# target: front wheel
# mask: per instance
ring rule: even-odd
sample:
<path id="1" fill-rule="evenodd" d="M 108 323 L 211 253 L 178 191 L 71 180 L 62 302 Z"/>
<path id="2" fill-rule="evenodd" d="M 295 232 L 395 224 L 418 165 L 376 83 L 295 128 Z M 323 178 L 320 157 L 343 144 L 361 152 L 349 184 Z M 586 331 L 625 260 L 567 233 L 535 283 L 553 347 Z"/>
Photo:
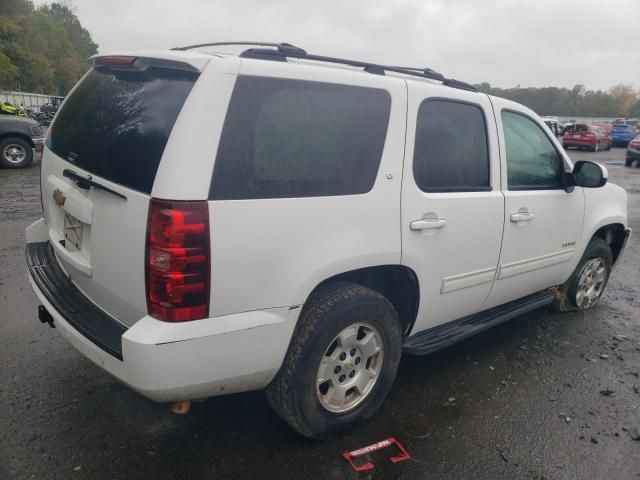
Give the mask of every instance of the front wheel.
<path id="1" fill-rule="evenodd" d="M 345 431 L 374 414 L 386 397 L 394 381 L 402 351 L 402 333 L 396 311 L 387 299 L 375 291 L 357 284 L 337 282 L 320 288 L 309 300 L 303 310 L 282 367 L 267 389 L 267 397 L 272 407 L 290 426 L 303 435 L 312 438 L 328 438 Z"/>
<path id="2" fill-rule="evenodd" d="M 587 310 L 595 306 L 599 300 L 607 284 L 613 262 L 613 257 L 610 246 L 600 238 L 594 237 L 588 245 L 579 263 L 569 279 L 558 290 L 555 301 L 550 305 L 553 310 L 560 311 Z"/>

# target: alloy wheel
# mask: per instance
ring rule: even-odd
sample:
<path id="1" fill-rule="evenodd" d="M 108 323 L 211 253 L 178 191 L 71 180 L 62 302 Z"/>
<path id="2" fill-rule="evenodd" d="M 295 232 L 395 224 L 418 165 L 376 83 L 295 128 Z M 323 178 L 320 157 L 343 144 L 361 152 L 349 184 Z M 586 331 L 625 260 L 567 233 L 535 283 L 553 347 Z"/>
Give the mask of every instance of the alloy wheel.
<path id="1" fill-rule="evenodd" d="M 358 323 L 350 326 L 341 331 L 333 340 L 327 348 L 318 368 L 316 379 L 316 389 L 317 397 L 321 405 L 327 410 L 334 413 L 345 413 L 353 409 L 358 405 L 369 395 L 379 378 L 381 373 L 384 356 L 384 346 L 381 334 L 375 327 L 366 323 Z"/>
<path id="2" fill-rule="evenodd" d="M 593 306 L 599 299 L 604 289 L 608 275 L 608 266 L 602 258 L 595 258 L 590 260 L 585 264 L 580 273 L 578 279 L 575 298 L 575 303 L 577 307 L 584 310 Z"/>
<path id="3" fill-rule="evenodd" d="M 19 144 L 14 143 L 10 143 L 5 146 L 3 152 L 3 156 L 6 161 L 13 164 L 18 164 L 22 162 L 26 157 L 27 153 L 23 146 Z"/>

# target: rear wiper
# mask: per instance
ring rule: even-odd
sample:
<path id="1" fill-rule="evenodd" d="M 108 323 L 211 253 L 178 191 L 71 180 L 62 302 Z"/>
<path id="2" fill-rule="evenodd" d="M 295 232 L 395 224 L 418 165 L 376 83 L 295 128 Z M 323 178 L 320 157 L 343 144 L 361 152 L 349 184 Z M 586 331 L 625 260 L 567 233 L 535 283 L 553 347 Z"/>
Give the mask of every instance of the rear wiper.
<path id="1" fill-rule="evenodd" d="M 126 196 L 107 187 L 99 183 L 94 181 L 90 175 L 88 177 L 84 177 L 72 170 L 68 169 L 63 169 L 63 176 L 70 179 L 75 182 L 78 187 L 87 190 L 91 187 L 110 193 L 119 197 L 125 200 L 127 200 Z"/>

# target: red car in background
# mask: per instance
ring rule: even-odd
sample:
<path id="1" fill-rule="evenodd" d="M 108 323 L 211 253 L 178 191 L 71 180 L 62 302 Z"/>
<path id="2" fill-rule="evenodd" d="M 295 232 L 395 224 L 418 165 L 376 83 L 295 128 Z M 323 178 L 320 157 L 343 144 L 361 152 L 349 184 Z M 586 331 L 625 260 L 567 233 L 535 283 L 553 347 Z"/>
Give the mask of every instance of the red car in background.
<path id="1" fill-rule="evenodd" d="M 591 124 L 602 128 L 609 137 L 613 129 L 613 125 L 611 123 L 601 122 L 595 122 Z"/>
<path id="2" fill-rule="evenodd" d="M 590 124 L 576 124 L 565 129 L 563 136 L 563 147 L 566 149 L 573 147 L 580 149 L 583 148 L 596 152 L 602 150 L 610 150 L 612 143 L 611 138 L 601 126 Z"/>

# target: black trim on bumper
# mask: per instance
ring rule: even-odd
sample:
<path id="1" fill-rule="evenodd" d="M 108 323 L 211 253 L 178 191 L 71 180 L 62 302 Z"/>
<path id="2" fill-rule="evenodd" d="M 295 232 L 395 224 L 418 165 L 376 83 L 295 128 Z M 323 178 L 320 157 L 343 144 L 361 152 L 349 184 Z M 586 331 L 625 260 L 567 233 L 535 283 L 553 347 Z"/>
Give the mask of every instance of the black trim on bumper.
<path id="1" fill-rule="evenodd" d="M 48 242 L 26 244 L 26 259 L 29 272 L 35 283 L 53 307 L 68 323 L 89 340 L 106 352 L 122 361 L 122 350 L 121 337 L 126 332 L 127 328 L 115 320 L 85 297 L 64 273 L 59 265 L 52 248 Z"/>

